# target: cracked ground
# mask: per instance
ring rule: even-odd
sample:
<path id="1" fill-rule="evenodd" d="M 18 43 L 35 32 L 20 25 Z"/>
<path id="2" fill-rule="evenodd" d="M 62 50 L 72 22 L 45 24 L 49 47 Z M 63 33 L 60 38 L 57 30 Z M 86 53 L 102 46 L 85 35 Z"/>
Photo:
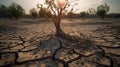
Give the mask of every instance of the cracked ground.
<path id="1" fill-rule="evenodd" d="M 81 40 L 79 42 L 75 43 L 68 41 L 67 40 L 53 35 L 55 33 L 54 26 L 51 20 L 41 19 L 22 19 L 16 20 L 4 19 L 0 19 L 0 67 L 120 67 L 120 20 L 118 19 L 103 19 L 105 20 L 97 19 L 89 19 L 85 18 L 87 19 L 73 19 L 72 21 L 67 19 L 64 19 L 62 22 L 62 27 L 64 31 L 68 34 L 72 36 L 76 36 L 81 38 Z"/>

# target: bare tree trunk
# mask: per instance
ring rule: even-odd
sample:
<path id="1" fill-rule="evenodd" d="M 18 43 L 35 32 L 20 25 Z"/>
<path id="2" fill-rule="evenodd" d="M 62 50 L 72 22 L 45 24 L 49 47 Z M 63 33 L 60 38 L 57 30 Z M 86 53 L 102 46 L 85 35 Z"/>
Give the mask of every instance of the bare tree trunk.
<path id="1" fill-rule="evenodd" d="M 58 22 L 54 22 L 54 23 L 56 30 L 56 35 L 62 35 L 63 34 L 63 30 L 61 28 L 60 22 L 61 23 L 60 21 L 56 21 Z"/>
<path id="2" fill-rule="evenodd" d="M 60 25 L 61 21 L 62 10 L 60 10 L 60 14 L 59 12 L 55 22 L 54 23 L 54 24 L 56 28 L 56 35 L 63 35 L 64 33 L 62 29 L 61 28 L 61 23 Z"/>

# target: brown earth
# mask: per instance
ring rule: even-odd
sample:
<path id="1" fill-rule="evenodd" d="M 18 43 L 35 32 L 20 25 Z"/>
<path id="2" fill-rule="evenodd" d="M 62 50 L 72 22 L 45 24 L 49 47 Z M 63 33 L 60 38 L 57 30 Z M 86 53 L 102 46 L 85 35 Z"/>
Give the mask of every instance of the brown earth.
<path id="1" fill-rule="evenodd" d="M 91 19 L 85 18 L 87 19 L 73 19 L 72 21 L 68 19 L 64 19 L 62 22 L 62 27 L 64 31 L 68 34 L 72 36 L 76 36 L 81 38 L 80 42 L 74 43 L 70 42 L 65 39 L 58 37 L 54 36 L 53 34 L 55 33 L 54 26 L 51 20 L 41 19 L 22 19 L 16 20 L 4 19 L 0 19 L 0 66 L 5 67 L 9 66 L 10 67 L 120 67 L 120 20 L 111 18 L 102 20 L 100 19 Z"/>

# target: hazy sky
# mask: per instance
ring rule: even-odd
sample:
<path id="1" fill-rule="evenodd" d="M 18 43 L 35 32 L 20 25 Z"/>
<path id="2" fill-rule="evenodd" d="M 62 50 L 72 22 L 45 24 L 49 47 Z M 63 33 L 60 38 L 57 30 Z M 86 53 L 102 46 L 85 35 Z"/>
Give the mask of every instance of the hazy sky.
<path id="1" fill-rule="evenodd" d="M 119 3 L 120 5 L 120 0 L 79 0 L 78 4 L 79 2 L 79 6 L 76 7 L 79 7 L 79 12 L 84 11 L 86 11 L 90 8 L 95 8 L 100 4 L 104 2 L 106 2 L 109 6 L 110 4 L 110 9 L 111 7 L 110 12 L 111 13 L 120 13 L 120 7 Z M 29 10 L 34 7 L 36 8 L 37 3 L 42 3 L 45 1 L 43 0 L 0 0 L 0 4 L 3 4 L 8 6 L 13 2 L 15 2 L 19 4 L 25 9 L 26 13 L 29 13 Z M 78 12 L 78 11 L 77 10 L 77 12 Z"/>

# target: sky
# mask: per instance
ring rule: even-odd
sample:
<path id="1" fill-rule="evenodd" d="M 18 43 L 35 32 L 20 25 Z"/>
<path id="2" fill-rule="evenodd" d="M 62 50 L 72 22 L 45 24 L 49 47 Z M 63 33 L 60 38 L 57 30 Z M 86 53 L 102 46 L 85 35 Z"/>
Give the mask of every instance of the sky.
<path id="1" fill-rule="evenodd" d="M 99 5 L 103 3 L 107 3 L 110 7 L 110 12 L 108 13 L 120 13 L 120 7 L 119 3 L 120 5 L 120 0 L 78 0 L 80 1 L 76 1 L 78 2 L 78 6 L 77 6 L 73 8 L 78 8 L 78 10 L 76 12 L 88 11 L 89 8 L 95 8 Z M 28 15 L 30 9 L 33 8 L 37 8 L 36 4 L 37 5 L 39 2 L 40 4 L 44 3 L 44 0 L 0 0 L 0 4 L 5 4 L 3 5 L 9 6 L 12 2 L 16 2 L 16 3 L 21 5 L 25 10 Z"/>

